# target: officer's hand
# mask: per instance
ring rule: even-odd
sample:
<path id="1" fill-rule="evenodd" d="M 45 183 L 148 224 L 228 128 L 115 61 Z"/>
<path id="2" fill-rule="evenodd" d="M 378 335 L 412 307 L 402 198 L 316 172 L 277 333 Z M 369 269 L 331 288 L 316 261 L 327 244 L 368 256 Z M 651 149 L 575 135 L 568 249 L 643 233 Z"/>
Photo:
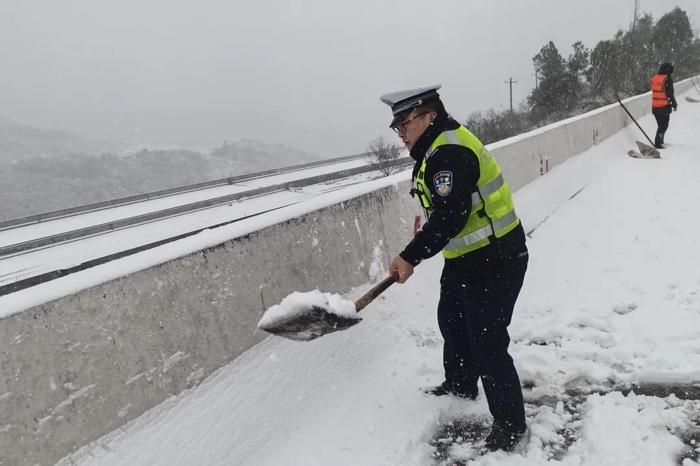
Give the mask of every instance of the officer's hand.
<path id="1" fill-rule="evenodd" d="M 392 273 L 396 272 L 398 275 L 397 283 L 405 283 L 408 279 L 413 273 L 414 267 L 409 263 L 399 256 L 398 256 L 393 259 L 388 272 Z"/>
<path id="2" fill-rule="evenodd" d="M 677 111 L 678 106 L 677 104 L 673 106 L 673 111 Z"/>

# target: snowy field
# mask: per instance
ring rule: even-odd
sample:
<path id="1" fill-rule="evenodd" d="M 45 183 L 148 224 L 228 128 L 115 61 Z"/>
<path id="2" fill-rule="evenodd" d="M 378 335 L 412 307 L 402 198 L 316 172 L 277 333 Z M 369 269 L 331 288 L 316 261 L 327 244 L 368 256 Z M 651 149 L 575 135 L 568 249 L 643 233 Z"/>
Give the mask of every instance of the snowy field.
<path id="1" fill-rule="evenodd" d="M 272 336 L 217 372 L 197 388 L 171 399 L 126 426 L 62 461 L 64 465 L 444 465 L 698 465 L 700 446 L 700 105 L 681 100 L 666 137 L 670 145 L 659 160 L 634 160 L 625 154 L 641 136 L 634 125 L 555 169 L 516 193 L 516 207 L 529 234 L 530 265 L 511 327 L 511 350 L 525 388 L 529 431 L 514 453 L 495 452 L 480 457 L 462 429 L 480 431 L 490 420 L 483 394 L 475 401 L 425 395 L 420 388 L 442 382 L 441 341 L 435 317 L 442 260 L 439 256 L 421 264 L 406 285 L 394 285 L 362 312 L 364 320 L 354 327 L 310 342 L 294 342 Z M 656 126 L 651 115 L 640 122 L 651 133 Z M 382 266 L 398 251 L 383 251 Z M 357 298 L 369 285 L 347 296 Z"/>

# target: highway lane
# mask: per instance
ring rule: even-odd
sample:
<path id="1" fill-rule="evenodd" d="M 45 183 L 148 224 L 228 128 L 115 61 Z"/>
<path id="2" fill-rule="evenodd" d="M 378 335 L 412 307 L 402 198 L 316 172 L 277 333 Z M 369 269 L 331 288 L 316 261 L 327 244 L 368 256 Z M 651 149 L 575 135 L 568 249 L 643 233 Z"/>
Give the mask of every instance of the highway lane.
<path id="1" fill-rule="evenodd" d="M 0 248 L 49 236 L 85 228 L 96 225 L 119 221 L 128 218 L 174 208 L 196 202 L 234 194 L 239 194 L 292 181 L 354 168 L 368 166 L 368 160 L 365 156 L 350 160 L 300 169 L 290 167 L 290 171 L 261 177 L 252 178 L 233 184 L 219 186 L 171 195 L 142 201 L 116 207 L 107 208 L 66 217 L 53 219 L 9 229 L 0 230 Z"/>

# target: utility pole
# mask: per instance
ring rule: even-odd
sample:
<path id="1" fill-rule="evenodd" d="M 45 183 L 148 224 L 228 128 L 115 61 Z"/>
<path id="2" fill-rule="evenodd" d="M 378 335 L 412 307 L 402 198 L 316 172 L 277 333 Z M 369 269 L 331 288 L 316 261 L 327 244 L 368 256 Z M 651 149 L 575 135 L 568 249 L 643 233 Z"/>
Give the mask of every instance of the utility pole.
<path id="1" fill-rule="evenodd" d="M 514 81 L 511 76 L 510 78 L 509 76 L 509 80 L 504 82 L 507 84 L 509 84 L 510 92 L 510 112 L 512 116 L 513 110 L 513 101 L 512 90 L 513 84 L 518 83 L 518 81 Z"/>

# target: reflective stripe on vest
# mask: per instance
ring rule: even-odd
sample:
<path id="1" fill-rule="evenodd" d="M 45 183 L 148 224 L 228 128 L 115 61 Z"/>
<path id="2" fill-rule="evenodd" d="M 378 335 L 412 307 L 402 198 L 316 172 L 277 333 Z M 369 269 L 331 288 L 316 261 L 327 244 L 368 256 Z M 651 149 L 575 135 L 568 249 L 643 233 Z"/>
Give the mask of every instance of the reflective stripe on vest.
<path id="1" fill-rule="evenodd" d="M 497 230 L 503 228 L 518 220 L 517 216 L 514 211 L 512 211 L 504 217 L 503 217 L 494 221 L 493 224 L 489 224 L 482 228 L 476 231 L 463 236 L 451 239 L 446 248 L 452 250 L 460 249 L 488 238 L 490 236 L 494 235 L 494 228 Z"/>
<path id="2" fill-rule="evenodd" d="M 447 245 L 443 250 L 443 255 L 447 258 L 459 257 L 489 244 L 492 237 L 502 237 L 516 227 L 520 222 L 514 210 L 511 192 L 501 173 L 501 169 L 493 157 L 476 137 L 461 125 L 458 129 L 443 132 L 434 141 L 422 163 L 415 180 L 416 184 L 415 188 L 422 206 L 430 213 L 432 209 L 431 194 L 424 180 L 427 162 L 440 146 L 448 144 L 458 145 L 468 148 L 477 156 L 479 164 L 479 178 L 476 191 L 471 194 L 472 207 L 465 226 Z"/>
<path id="3" fill-rule="evenodd" d="M 665 89 L 665 84 L 667 76 L 662 74 L 658 74 L 653 76 L 651 80 L 652 100 L 652 108 L 660 108 L 668 106 L 669 104 L 668 98 Z"/>

